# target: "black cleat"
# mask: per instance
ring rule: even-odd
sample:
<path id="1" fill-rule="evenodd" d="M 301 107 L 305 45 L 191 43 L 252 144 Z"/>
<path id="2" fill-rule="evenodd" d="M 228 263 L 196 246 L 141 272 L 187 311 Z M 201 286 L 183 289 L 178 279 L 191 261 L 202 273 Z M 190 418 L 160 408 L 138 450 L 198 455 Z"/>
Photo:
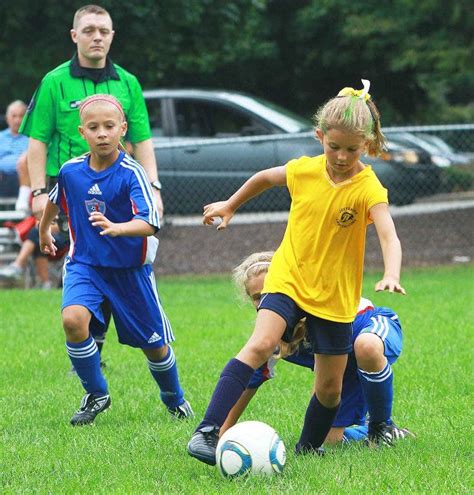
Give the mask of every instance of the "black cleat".
<path id="1" fill-rule="evenodd" d="M 191 406 L 188 401 L 184 400 L 184 402 L 178 406 L 173 408 L 172 407 L 168 407 L 167 409 L 168 411 L 174 419 L 178 419 L 179 420 L 183 419 L 192 418 L 194 417 L 194 413 Z"/>
<path id="2" fill-rule="evenodd" d="M 85 395 L 81 401 L 80 409 L 74 414 L 70 421 L 73 426 L 79 426 L 93 423 L 93 422 L 98 414 L 104 411 L 110 406 L 111 400 L 109 395 L 100 395 L 96 393 L 90 393 Z"/>
<path id="3" fill-rule="evenodd" d="M 326 452 L 324 448 L 320 446 L 320 447 L 316 448 L 298 443 L 297 443 L 295 447 L 295 456 L 310 454 L 310 455 L 323 456 L 327 453 Z"/>
<path id="4" fill-rule="evenodd" d="M 394 441 L 410 437 L 414 438 L 416 436 L 407 429 L 397 427 L 394 423 L 388 424 L 384 421 L 379 423 L 369 423 L 367 444 L 370 446 L 378 446 L 382 445 L 389 446 L 393 445 Z"/>
<path id="5" fill-rule="evenodd" d="M 216 449 L 219 438 L 219 427 L 215 426 L 206 426 L 196 431 L 189 442 L 187 448 L 189 455 L 209 465 L 216 465 Z"/>

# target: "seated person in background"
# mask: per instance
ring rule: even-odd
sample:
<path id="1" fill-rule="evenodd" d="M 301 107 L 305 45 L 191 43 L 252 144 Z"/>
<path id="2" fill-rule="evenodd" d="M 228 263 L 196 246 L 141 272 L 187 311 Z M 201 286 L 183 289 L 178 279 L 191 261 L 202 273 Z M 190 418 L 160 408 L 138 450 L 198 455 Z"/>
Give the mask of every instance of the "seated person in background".
<path id="1" fill-rule="evenodd" d="M 21 249 L 16 258 L 11 264 L 0 267 L 0 280 L 19 280 L 23 277 L 24 271 L 28 264 L 29 260 L 33 257 L 35 262 L 35 267 L 37 278 L 37 285 L 44 290 L 48 290 L 52 288 L 52 283 L 49 276 L 49 257 L 41 252 L 39 246 L 39 232 L 37 227 L 33 227 L 30 231 L 27 238 L 22 244 Z M 52 231 L 56 246 L 59 253 L 64 254 L 69 247 L 69 237 L 58 229 L 57 223 L 52 226 Z"/>
<path id="2" fill-rule="evenodd" d="M 16 197 L 19 193 L 19 181 L 17 173 L 17 164 L 21 156 L 26 154 L 28 143 L 27 137 L 18 133 L 19 128 L 27 107 L 25 103 L 20 100 L 16 100 L 9 104 L 6 110 L 6 120 L 8 128 L 0 132 L 0 197 Z M 30 192 L 29 188 L 23 188 L 20 195 L 27 198 L 26 204 L 28 204 Z"/>

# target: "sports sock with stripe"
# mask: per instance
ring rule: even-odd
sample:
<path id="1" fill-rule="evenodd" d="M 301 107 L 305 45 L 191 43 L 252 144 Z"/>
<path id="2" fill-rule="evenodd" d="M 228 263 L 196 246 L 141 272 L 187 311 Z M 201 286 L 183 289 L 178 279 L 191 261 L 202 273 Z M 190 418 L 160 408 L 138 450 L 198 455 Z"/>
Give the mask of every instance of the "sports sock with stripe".
<path id="1" fill-rule="evenodd" d="M 100 355 L 96 343 L 90 335 L 84 342 L 76 343 L 66 342 L 66 349 L 72 364 L 76 371 L 86 392 L 91 393 L 97 393 L 103 395 L 108 394 L 108 387 L 100 368 Z"/>
<path id="2" fill-rule="evenodd" d="M 393 373 L 390 365 L 388 362 L 381 371 L 375 372 L 367 372 L 359 368 L 358 371 L 363 392 L 368 405 L 369 417 L 370 422 L 378 423 L 381 422 L 391 423 L 391 419 L 393 400 Z"/>
<path id="3" fill-rule="evenodd" d="M 184 393 L 180 385 L 176 360 L 172 347 L 168 345 L 168 352 L 165 358 L 159 361 L 152 361 L 148 359 L 148 367 L 153 377 L 160 389 L 160 395 L 161 399 L 166 406 L 172 408 L 176 407 L 184 402 Z"/>

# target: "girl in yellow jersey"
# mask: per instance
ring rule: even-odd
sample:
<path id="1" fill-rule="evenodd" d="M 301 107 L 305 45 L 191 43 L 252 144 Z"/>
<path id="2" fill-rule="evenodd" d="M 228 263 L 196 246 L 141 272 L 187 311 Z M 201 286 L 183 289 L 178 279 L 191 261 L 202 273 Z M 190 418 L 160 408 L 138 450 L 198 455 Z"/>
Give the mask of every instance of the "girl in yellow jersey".
<path id="1" fill-rule="evenodd" d="M 287 186 L 291 196 L 291 205 L 287 228 L 282 242 L 275 254 L 266 277 L 254 332 L 240 352 L 224 368 L 204 418 L 188 443 L 188 454 L 208 464 L 215 464 L 215 452 L 219 431 L 228 413 L 245 389 L 254 371 L 269 358 L 287 329 L 291 329 L 302 317 L 306 317 L 308 335 L 318 371 L 312 397 L 306 412 L 302 433 L 296 447 L 296 453 L 323 453 L 322 445 L 339 408 L 343 376 L 351 346 L 352 325 L 361 295 L 367 225 L 373 222 L 381 245 L 385 269 L 383 277 L 375 286 L 375 291 L 406 292 L 400 284 L 401 247 L 388 207 L 387 193 L 369 166 L 359 161 L 362 154 L 378 155 L 384 146 L 379 113 L 368 92 L 370 83 L 363 80 L 364 90 L 345 88 L 315 114 L 316 135 L 323 145 L 324 154 L 316 157 L 303 157 L 289 162 L 284 166 L 264 170 L 254 175 L 226 201 L 210 204 L 204 207 L 204 224 L 212 225 L 215 217 L 223 219 L 217 229 L 225 228 L 238 208 L 247 201 L 273 186 Z"/>

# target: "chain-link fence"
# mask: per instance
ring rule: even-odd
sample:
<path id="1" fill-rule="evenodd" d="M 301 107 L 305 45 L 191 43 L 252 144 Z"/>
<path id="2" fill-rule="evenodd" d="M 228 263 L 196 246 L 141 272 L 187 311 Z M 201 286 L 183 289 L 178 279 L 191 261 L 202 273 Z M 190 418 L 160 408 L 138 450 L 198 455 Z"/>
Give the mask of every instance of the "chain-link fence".
<path id="1" fill-rule="evenodd" d="M 374 168 L 391 193 L 391 210 L 403 248 L 405 266 L 422 266 L 469 262 L 474 258 L 474 124 L 459 125 L 396 127 L 384 129 L 389 143 L 388 151 L 382 160 L 372 161 Z M 235 215 L 230 228 L 220 232 L 200 225 L 202 203 L 226 198 L 256 170 L 227 168 L 225 159 L 221 161 L 215 157 L 206 170 L 197 174 L 200 161 L 196 160 L 196 181 L 189 176 L 179 186 L 179 197 L 172 198 L 176 191 L 164 189 L 164 198 L 168 213 L 166 223 L 160 234 L 162 241 L 156 267 L 159 274 L 228 272 L 253 251 L 277 249 L 285 229 L 288 210 L 285 187 L 275 192 L 275 197 L 263 196 Z M 271 136 L 272 149 L 293 147 L 294 156 L 310 154 L 309 147 L 314 146 L 314 154 L 321 151 L 311 133 L 307 133 L 299 142 L 294 142 L 294 136 Z M 366 268 L 382 269 L 383 264 L 380 247 L 374 228 L 370 226 L 367 237 Z M 236 155 L 237 144 L 244 142 L 249 146 L 268 145 L 268 137 L 261 141 L 253 137 L 249 140 L 235 139 L 223 140 L 222 147 L 232 143 L 227 156 Z M 232 163 L 246 164 L 243 152 L 230 158 Z M 192 205 L 188 202 L 196 193 L 198 187 L 202 196 Z M 209 147 L 206 153 L 210 156 L 213 140 L 206 140 L 205 146 Z M 172 201 L 179 201 L 178 214 L 169 214 L 176 203 Z M 176 183 L 181 179 L 179 170 L 174 170 Z M 181 153 L 182 142 L 174 149 Z M 167 171 L 162 169 L 159 174 L 162 178 Z M 198 140 L 185 146 L 198 145 Z M 182 215 L 189 208 L 189 215 Z M 213 181 L 205 180 L 212 175 Z M 166 150 L 171 152 L 173 144 Z M 272 165 L 264 163 L 262 168 Z"/>
<path id="2" fill-rule="evenodd" d="M 210 202 L 226 199 L 250 176 L 261 169 L 284 164 L 290 159 L 305 155 L 313 156 L 321 153 L 322 149 L 311 131 L 303 133 L 197 139 L 176 138 L 165 141 L 157 138 L 155 146 L 163 188 L 163 195 L 168 215 L 193 215 L 202 213 L 202 206 Z M 381 181 L 389 191 L 390 202 L 395 205 L 409 204 L 436 194 L 472 190 L 474 186 L 474 124 L 464 125 L 393 127 L 385 129 L 388 142 L 387 151 L 377 159 L 366 157 L 365 161 L 372 164 L 374 170 Z M 241 212 L 272 212 L 289 210 L 289 196 L 285 188 L 273 189 L 250 201 L 242 208 Z"/>

